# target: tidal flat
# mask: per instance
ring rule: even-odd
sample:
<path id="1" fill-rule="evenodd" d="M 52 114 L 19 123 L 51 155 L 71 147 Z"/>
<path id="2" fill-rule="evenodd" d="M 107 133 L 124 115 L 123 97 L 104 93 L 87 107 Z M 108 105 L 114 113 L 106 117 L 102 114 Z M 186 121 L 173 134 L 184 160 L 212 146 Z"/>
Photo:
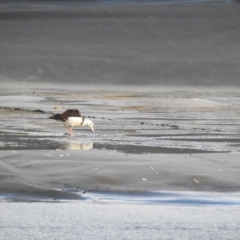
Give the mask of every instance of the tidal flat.
<path id="1" fill-rule="evenodd" d="M 40 199 L 47 200 L 78 199 L 86 200 L 83 193 L 92 192 L 107 194 L 118 192 L 132 194 L 136 192 L 144 194 L 164 191 L 223 192 L 228 193 L 233 192 L 238 193 L 240 188 L 239 181 L 239 126 L 240 116 L 239 93 L 233 90 L 228 92 L 215 91 L 211 92 L 205 90 L 195 91 L 174 91 L 170 89 L 161 92 L 121 91 L 78 91 L 72 90 L 55 92 L 50 89 L 41 90 L 34 89 L 24 94 L 4 94 L 0 98 L 2 120 L 0 125 L 1 185 L 1 194 L 4 199 Z M 95 124 L 94 134 L 87 128 L 73 128 L 73 136 L 69 137 L 63 123 L 49 119 L 50 114 L 62 112 L 70 108 L 78 108 L 83 116 L 90 118 Z"/>

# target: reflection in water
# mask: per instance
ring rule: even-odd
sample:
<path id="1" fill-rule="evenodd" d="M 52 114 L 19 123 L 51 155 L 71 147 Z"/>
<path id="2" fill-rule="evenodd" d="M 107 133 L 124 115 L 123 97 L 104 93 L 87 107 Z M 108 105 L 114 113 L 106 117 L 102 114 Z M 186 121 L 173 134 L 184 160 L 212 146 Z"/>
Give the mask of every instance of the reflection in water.
<path id="1" fill-rule="evenodd" d="M 70 142 L 69 143 L 63 144 L 61 147 L 61 149 L 72 150 L 89 150 L 93 149 L 93 142 L 78 143 Z"/>

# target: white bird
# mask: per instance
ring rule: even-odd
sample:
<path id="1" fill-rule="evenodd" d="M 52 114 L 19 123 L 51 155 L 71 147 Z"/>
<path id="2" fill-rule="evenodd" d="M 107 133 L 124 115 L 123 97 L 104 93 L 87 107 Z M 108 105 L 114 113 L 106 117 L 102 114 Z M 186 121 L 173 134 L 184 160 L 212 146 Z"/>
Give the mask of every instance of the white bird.
<path id="1" fill-rule="evenodd" d="M 67 110 L 61 114 L 55 114 L 52 116 L 48 118 L 64 122 L 65 124 L 68 128 L 68 133 L 71 137 L 73 135 L 72 130 L 73 127 L 88 126 L 89 126 L 92 131 L 94 131 L 94 126 L 93 122 L 89 119 L 82 117 L 78 109 L 69 109 Z"/>

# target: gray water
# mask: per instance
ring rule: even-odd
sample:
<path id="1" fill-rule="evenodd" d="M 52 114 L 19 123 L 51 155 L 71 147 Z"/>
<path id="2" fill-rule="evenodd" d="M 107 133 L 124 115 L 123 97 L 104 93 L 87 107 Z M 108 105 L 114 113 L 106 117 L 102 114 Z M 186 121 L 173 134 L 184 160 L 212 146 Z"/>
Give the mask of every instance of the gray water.
<path id="1" fill-rule="evenodd" d="M 109 84 L 118 85 L 131 84 L 137 86 L 159 85 L 180 86 L 239 86 L 240 69 L 239 64 L 239 27 L 240 21 L 239 6 L 235 4 L 224 5 L 220 4 L 212 4 L 208 1 L 202 5 L 190 3 L 198 3 L 202 1 L 191 1 L 187 4 L 182 5 L 172 4 L 152 6 L 130 6 L 126 4 L 115 5 L 107 4 L 83 5 L 75 3 L 70 4 L 66 1 L 37 2 L 24 2 L 12 4 L 6 2 L 1 5 L 0 24 L 1 46 L 1 55 L 0 60 L 1 70 L 0 81 L 16 81 L 20 84 L 41 83 L 53 82 L 61 84 L 92 84 L 94 89 L 97 84 Z M 228 3 L 233 1 L 220 1 Z"/>

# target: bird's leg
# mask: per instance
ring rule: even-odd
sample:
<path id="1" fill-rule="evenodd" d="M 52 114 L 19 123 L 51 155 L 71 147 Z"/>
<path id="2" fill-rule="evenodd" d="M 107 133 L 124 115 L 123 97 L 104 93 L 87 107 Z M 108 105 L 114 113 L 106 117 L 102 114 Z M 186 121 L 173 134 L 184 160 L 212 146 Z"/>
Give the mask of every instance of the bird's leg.
<path id="1" fill-rule="evenodd" d="M 72 131 L 72 127 L 68 127 L 68 132 L 69 136 L 72 136 L 73 135 Z"/>

